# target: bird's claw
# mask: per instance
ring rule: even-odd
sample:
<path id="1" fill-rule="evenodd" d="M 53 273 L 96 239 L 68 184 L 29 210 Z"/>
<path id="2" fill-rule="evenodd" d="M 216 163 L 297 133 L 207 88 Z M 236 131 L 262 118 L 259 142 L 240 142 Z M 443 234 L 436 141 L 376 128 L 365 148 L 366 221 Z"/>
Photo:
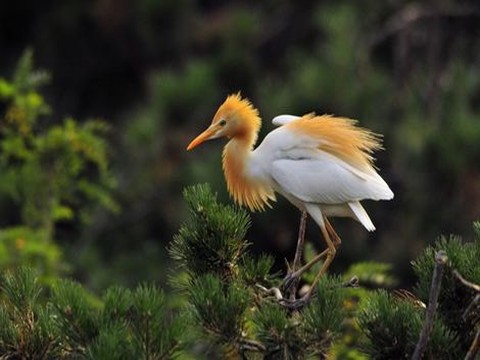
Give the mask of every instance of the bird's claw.
<path id="1" fill-rule="evenodd" d="M 286 267 L 287 267 L 287 273 L 290 273 L 294 271 L 294 270 L 287 259 L 284 259 Z"/>
<path id="2" fill-rule="evenodd" d="M 304 307 L 305 306 L 309 303 L 311 299 L 311 295 L 307 293 L 307 294 L 302 297 L 298 299 L 294 299 L 294 300 L 284 298 L 278 301 L 284 307 L 291 310 L 297 310 Z"/>
<path id="3" fill-rule="evenodd" d="M 258 284 L 256 284 L 256 286 L 268 295 L 273 295 L 276 299 L 280 301 L 280 300 L 284 299 L 284 298 L 279 288 L 277 287 L 275 287 L 267 288 L 262 285 Z"/>
<path id="4" fill-rule="evenodd" d="M 289 272 L 285 277 L 283 280 L 281 287 L 285 293 L 286 292 L 287 292 L 293 288 L 298 284 L 299 279 L 299 275 L 294 272 Z"/>
<path id="5" fill-rule="evenodd" d="M 298 299 L 289 299 L 284 297 L 278 287 L 267 288 L 257 283 L 256 286 L 268 295 L 273 295 L 276 299 L 280 305 L 290 310 L 297 310 L 304 307 L 310 302 L 311 298 L 311 293 L 307 293 L 302 297 Z"/>

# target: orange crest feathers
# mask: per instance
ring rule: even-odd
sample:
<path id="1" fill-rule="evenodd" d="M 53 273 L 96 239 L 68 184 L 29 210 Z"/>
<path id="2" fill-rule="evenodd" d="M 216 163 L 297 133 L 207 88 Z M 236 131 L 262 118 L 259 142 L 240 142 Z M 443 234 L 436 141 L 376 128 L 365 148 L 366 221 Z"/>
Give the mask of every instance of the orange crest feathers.
<path id="1" fill-rule="evenodd" d="M 247 98 L 242 98 L 239 91 L 238 93 L 229 95 L 224 102 L 218 109 L 212 121 L 212 124 L 223 119 L 234 122 L 234 131 L 231 137 L 236 136 L 239 140 L 243 139 L 252 146 L 256 143 L 257 135 L 261 125 L 261 121 L 258 111 Z"/>
<path id="2" fill-rule="evenodd" d="M 228 95 L 224 103 L 220 106 L 219 111 L 221 110 L 225 112 L 240 111 L 244 110 L 253 111 L 258 117 L 258 110 L 254 108 L 254 107 L 248 98 L 242 98 L 241 93 L 237 92 L 236 94 L 232 94 Z"/>

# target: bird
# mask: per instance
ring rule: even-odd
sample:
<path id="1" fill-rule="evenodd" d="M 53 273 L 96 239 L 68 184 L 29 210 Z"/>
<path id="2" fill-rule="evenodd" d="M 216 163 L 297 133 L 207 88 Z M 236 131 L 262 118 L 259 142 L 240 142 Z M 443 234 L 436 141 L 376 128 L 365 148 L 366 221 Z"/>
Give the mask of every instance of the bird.
<path id="1" fill-rule="evenodd" d="M 286 290 L 317 262 L 324 260 L 308 291 L 299 299 L 291 298 L 293 305 L 300 306 L 308 302 L 317 284 L 328 269 L 336 254 L 336 250 L 342 241 L 327 218 L 334 217 L 350 217 L 357 221 L 370 232 L 376 229 L 360 200 L 390 200 L 395 195 L 375 168 L 373 153 L 382 148 L 381 136 L 365 128 L 358 126 L 357 121 L 349 118 L 309 113 L 302 116 L 288 115 L 277 115 L 272 121 L 276 128 L 267 134 L 261 143 L 255 147 L 261 125 L 259 112 L 250 101 L 238 92 L 227 96 L 214 115 L 210 125 L 188 144 L 188 151 L 209 140 L 225 137 L 229 140 L 223 149 L 222 165 L 228 191 L 236 203 L 253 211 L 261 211 L 271 207 L 278 193 L 302 212 L 296 254 L 293 265 L 284 281 Z M 307 213 L 319 227 L 327 247 L 304 266 L 298 267 L 303 244 Z"/>

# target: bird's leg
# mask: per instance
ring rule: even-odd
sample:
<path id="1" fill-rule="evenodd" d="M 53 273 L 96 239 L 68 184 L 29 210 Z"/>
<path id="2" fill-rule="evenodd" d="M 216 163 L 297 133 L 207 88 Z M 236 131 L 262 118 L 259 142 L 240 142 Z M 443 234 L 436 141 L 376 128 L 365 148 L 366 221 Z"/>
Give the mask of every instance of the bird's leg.
<path id="1" fill-rule="evenodd" d="M 326 227 L 326 229 L 333 239 L 333 243 L 336 249 L 341 245 L 341 239 L 335 231 L 334 229 L 328 220 L 327 217 L 324 216 L 324 220 Z"/>
<path id="2" fill-rule="evenodd" d="M 297 270 L 288 274 L 285 278 L 284 278 L 282 287 L 284 291 L 288 291 L 292 286 L 300 277 L 303 273 L 307 271 L 314 265 L 327 255 L 328 251 L 328 249 L 327 249 L 322 252 L 318 254 L 309 262 Z"/>
<path id="3" fill-rule="evenodd" d="M 294 260 L 291 268 L 294 272 L 295 271 L 300 267 L 301 260 L 303 252 L 304 243 L 307 217 L 307 213 L 306 211 L 302 211 L 298 237 L 296 250 Z"/>
<path id="4" fill-rule="evenodd" d="M 307 219 L 307 215 L 306 211 L 302 211 L 300 222 L 298 237 L 295 255 L 292 265 L 289 267 L 288 271 L 287 276 L 284 281 L 284 287 L 290 299 L 294 300 L 297 289 L 299 277 L 295 277 L 291 278 L 287 285 L 287 282 L 291 274 L 295 273 L 300 266 L 303 252 L 305 237 L 306 223 Z"/>
<path id="5" fill-rule="evenodd" d="M 328 247 L 325 251 L 326 253 L 326 257 L 324 262 L 319 272 L 316 276 L 309 289 L 302 299 L 305 301 L 308 301 L 316 287 L 322 276 L 326 273 L 336 254 L 336 248 L 330 237 L 326 228 L 322 227 L 321 229 L 326 242 Z"/>
<path id="6" fill-rule="evenodd" d="M 290 294 L 289 298 L 292 299 L 293 298 L 292 293 L 294 294 L 296 291 L 296 286 L 301 275 L 306 271 L 307 271 L 315 264 L 327 255 L 328 249 L 317 255 L 308 263 L 302 267 L 297 270 L 297 268 L 299 265 L 300 259 L 303 249 L 303 244 L 304 238 L 302 238 L 301 248 L 302 248 L 299 252 L 300 240 L 300 236 L 301 232 L 299 232 L 299 236 L 296 255 L 295 254 L 295 259 L 291 269 L 289 271 L 283 282 L 282 288 L 288 293 Z M 341 244 L 341 239 L 335 231 L 333 227 L 324 215 L 325 229 L 327 234 L 333 238 L 333 243 L 335 248 L 338 248 Z M 306 222 L 307 213 L 302 213 L 302 218 L 300 226 L 300 231 L 302 231 L 302 225 L 305 226 L 303 222 L 305 217 Z M 305 229 L 303 228 L 303 237 Z M 298 255 L 298 263 L 296 261 Z M 324 231 L 322 228 L 322 232 Z"/>
<path id="7" fill-rule="evenodd" d="M 324 238 L 327 244 L 328 248 L 321 253 L 314 257 L 311 261 L 296 272 L 298 277 L 305 271 L 309 269 L 317 262 L 322 258 L 326 257 L 324 261 L 320 270 L 314 279 L 309 289 L 305 295 L 301 298 L 296 300 L 283 300 L 282 303 L 285 306 L 292 309 L 297 309 L 303 306 L 308 303 L 312 295 L 312 294 L 321 278 L 325 274 L 334 258 L 336 253 L 336 248 L 330 237 L 329 233 L 326 226 L 322 226 L 321 229 Z"/>

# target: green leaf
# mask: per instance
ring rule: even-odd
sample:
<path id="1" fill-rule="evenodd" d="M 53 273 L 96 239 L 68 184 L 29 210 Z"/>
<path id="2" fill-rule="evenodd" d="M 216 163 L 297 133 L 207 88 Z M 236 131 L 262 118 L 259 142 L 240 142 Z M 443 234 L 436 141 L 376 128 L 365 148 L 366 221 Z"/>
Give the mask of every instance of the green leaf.
<path id="1" fill-rule="evenodd" d="M 12 84 L 11 84 L 6 80 L 2 78 L 0 78 L 0 99 L 7 99 L 11 97 L 14 93 L 14 88 Z"/>

